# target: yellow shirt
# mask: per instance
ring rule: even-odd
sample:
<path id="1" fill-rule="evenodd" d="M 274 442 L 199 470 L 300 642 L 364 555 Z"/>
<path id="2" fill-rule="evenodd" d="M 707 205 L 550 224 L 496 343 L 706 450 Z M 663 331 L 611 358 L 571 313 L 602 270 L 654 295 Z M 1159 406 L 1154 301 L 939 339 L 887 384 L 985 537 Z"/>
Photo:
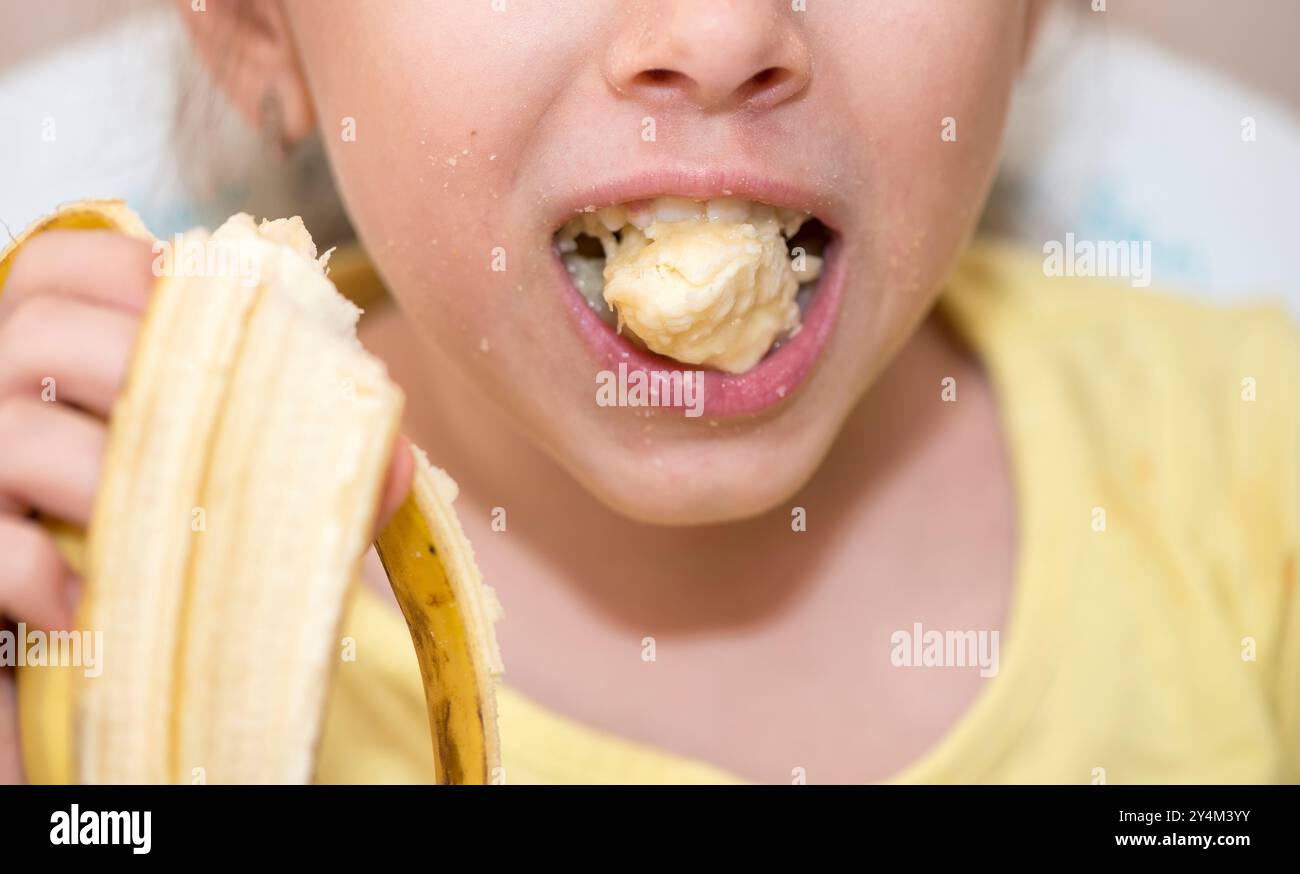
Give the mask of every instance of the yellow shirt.
<path id="1" fill-rule="evenodd" d="M 1300 596 L 1296 589 L 1300 533 L 1300 335 L 1280 307 L 1218 309 L 1105 281 L 1045 278 L 1040 259 L 997 244 L 974 245 L 955 272 L 939 306 L 989 369 L 1010 446 L 1019 518 L 1018 570 L 999 672 L 935 748 L 894 778 L 898 782 L 1295 782 L 1300 779 Z M 341 664 L 321 743 L 320 782 L 428 782 L 432 776 L 432 756 L 417 664 L 401 617 L 367 590 L 360 590 L 347 616 L 344 633 L 356 639 L 357 660 Z M 594 731 L 537 705 L 506 686 L 499 694 L 505 780 L 510 783 L 688 783 L 737 781 L 718 768 Z"/>

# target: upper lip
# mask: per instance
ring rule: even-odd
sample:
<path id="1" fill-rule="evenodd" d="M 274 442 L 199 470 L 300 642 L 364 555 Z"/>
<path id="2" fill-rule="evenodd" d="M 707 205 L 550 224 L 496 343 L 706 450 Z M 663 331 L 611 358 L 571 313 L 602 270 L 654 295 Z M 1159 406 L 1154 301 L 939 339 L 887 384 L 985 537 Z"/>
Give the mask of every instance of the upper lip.
<path id="1" fill-rule="evenodd" d="M 811 214 L 832 230 L 838 229 L 843 211 L 842 202 L 834 192 L 814 188 L 799 180 L 732 169 L 720 169 L 688 166 L 663 168 L 610 179 L 587 185 L 556 199 L 547 225 L 554 231 L 577 214 L 607 206 L 663 196 L 674 196 L 700 200 L 724 197 L 735 197 L 781 207 L 798 209 Z"/>

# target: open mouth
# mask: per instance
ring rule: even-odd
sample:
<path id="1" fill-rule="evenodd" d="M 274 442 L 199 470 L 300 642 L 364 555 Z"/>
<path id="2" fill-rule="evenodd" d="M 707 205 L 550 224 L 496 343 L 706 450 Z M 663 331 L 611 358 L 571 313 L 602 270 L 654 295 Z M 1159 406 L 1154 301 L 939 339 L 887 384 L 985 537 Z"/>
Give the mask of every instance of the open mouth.
<path id="1" fill-rule="evenodd" d="M 802 380 L 828 337 L 838 295 L 837 234 L 817 217 L 802 210 L 729 196 L 707 199 L 665 196 L 583 209 L 554 232 L 554 249 L 576 294 L 580 322 L 606 360 L 649 371 L 702 370 L 709 414 L 716 416 L 758 411 L 787 397 Z"/>

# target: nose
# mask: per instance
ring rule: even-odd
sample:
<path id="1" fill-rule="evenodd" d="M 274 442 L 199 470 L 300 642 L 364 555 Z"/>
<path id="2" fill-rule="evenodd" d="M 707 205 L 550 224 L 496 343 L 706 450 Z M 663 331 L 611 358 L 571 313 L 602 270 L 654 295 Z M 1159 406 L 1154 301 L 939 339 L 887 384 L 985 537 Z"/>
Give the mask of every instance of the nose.
<path id="1" fill-rule="evenodd" d="M 613 87 L 623 95 L 654 105 L 688 104 L 709 112 L 744 107 L 768 110 L 792 98 L 807 88 L 811 73 L 808 46 L 788 2 L 784 0 L 635 0 L 624 4 L 622 21 L 606 55 L 604 75 Z"/>

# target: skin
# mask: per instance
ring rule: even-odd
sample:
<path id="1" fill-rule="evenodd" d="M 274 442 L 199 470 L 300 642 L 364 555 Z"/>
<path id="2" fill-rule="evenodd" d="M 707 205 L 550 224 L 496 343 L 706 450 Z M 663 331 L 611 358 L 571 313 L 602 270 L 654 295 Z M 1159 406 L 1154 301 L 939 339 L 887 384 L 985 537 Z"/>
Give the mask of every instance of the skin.
<path id="1" fill-rule="evenodd" d="M 817 3 L 796 14 L 786 2 L 589 0 L 562 4 L 431 4 L 400 0 L 360 8 L 342 0 L 253 0 L 236 16 L 225 3 L 183 16 L 215 79 L 254 123 L 272 93 L 287 148 L 319 128 L 352 221 L 398 304 L 367 317 L 362 340 L 383 355 L 410 397 L 406 431 L 462 484 L 461 515 L 509 615 L 500 630 L 510 684 L 555 709 L 598 727 L 715 763 L 749 779 L 784 781 L 799 766 L 818 782 L 884 779 L 918 757 L 942 736 L 981 688 L 975 671 L 898 672 L 888 662 L 888 634 L 919 619 L 936 628 L 1001 628 L 1014 572 L 1014 504 L 994 401 L 979 365 L 930 312 L 944 277 L 975 224 L 992 178 L 1008 99 L 1036 17 L 1037 5 L 929 2 Z M 721 154 L 732 172 L 793 181 L 815 193 L 817 212 L 842 234 L 848 276 L 836 328 L 804 387 L 767 414 L 722 423 L 599 407 L 593 401 L 595 362 L 573 326 L 549 246 L 566 198 L 590 182 L 636 170 L 711 167 Z M 66 366 L 68 391 L 83 384 L 86 411 L 53 413 L 32 400 L 35 382 L 0 381 L 0 455 L 38 444 L 51 460 L 23 482 L 0 481 L 0 548 L 21 558 L 0 575 L 0 613 L 33 622 L 66 623 L 75 585 L 23 511 L 34 506 L 84 523 L 97 479 L 103 417 L 116 391 L 150 279 L 138 245 L 85 232 L 50 235 L 23 252 L 0 306 L 0 362 L 28 357 L 33 376 Z M 941 377 L 958 378 L 962 402 L 939 407 Z M 806 508 L 808 531 L 790 532 L 790 507 Z M 940 141 L 941 118 L 957 118 L 958 141 Z M 490 530 L 492 507 L 508 511 L 507 533 Z M 490 270 L 491 247 L 505 248 L 508 270 Z M 656 638 L 657 661 L 641 661 L 644 637 Z M 656 119 L 655 142 L 640 139 L 644 117 Z M 338 135 L 345 118 L 355 119 L 356 141 Z M 405 474 L 396 471 L 389 500 L 400 495 Z"/>
<path id="2" fill-rule="evenodd" d="M 430 346 L 430 367 L 454 370 L 490 399 L 589 490 L 617 511 L 643 521 L 674 525 L 734 521 L 778 506 L 809 479 L 862 394 L 915 329 L 978 214 L 993 172 L 1006 101 L 1019 67 L 1025 27 L 1015 13 L 938 3 L 816 4 L 810 13 L 788 13 L 788 3 L 747 1 L 704 4 L 598 2 L 524 5 L 508 16 L 485 4 L 432 10 L 418 2 L 395 2 L 378 14 L 346 2 L 287 3 L 286 14 L 308 93 L 286 83 L 284 103 L 304 102 L 321 128 L 349 213 L 398 303 Z M 849 280 L 837 331 L 812 379 L 779 412 L 717 428 L 705 421 L 598 407 L 593 401 L 596 364 L 571 329 L 549 246 L 556 201 L 590 181 L 637 169 L 698 165 L 721 153 L 729 167 L 751 175 L 792 179 L 817 191 L 848 244 Z M 363 76 L 337 58 L 342 44 L 386 58 Z M 939 140 L 940 118 L 961 118 L 959 146 Z M 754 94 L 752 77 L 772 67 L 785 73 L 769 90 Z M 510 268 L 502 274 L 490 270 L 490 246 L 504 247 Z M 347 116 L 357 119 L 357 143 L 333 134 Z M 641 140 L 641 119 L 657 118 L 655 142 Z M 637 78 L 654 68 L 675 71 L 664 83 Z M 456 75 L 456 89 L 436 87 L 446 75 Z M 480 50 L 497 43 L 511 46 L 507 53 Z M 860 69 L 865 57 L 880 73 Z"/>

